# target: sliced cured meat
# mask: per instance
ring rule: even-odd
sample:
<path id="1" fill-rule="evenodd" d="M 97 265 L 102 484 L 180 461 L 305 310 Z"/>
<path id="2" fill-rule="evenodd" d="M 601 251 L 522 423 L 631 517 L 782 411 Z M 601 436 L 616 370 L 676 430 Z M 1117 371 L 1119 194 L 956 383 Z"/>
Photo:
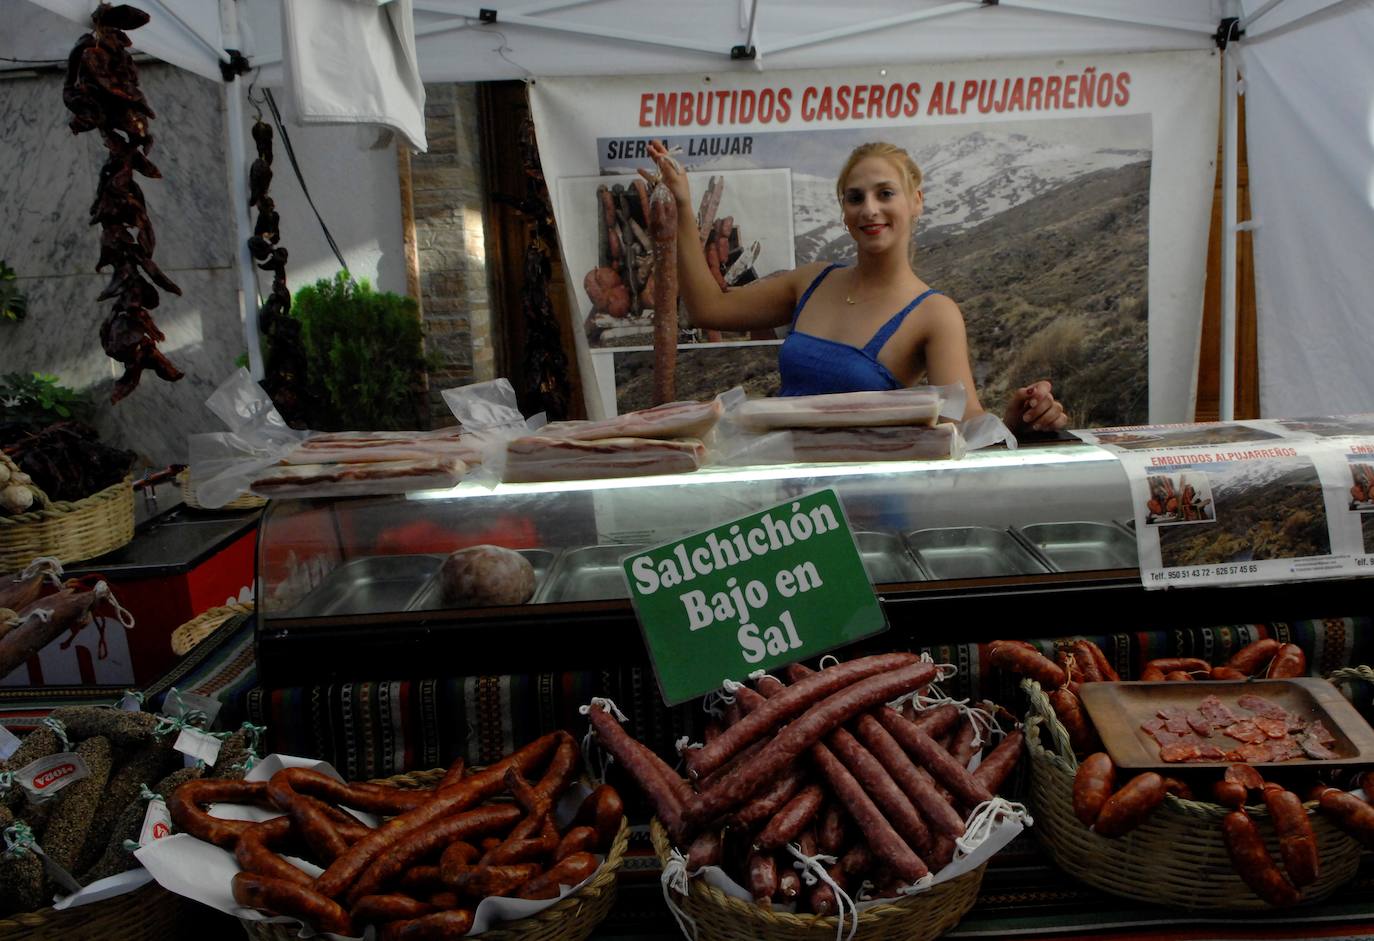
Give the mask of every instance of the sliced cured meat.
<path id="1" fill-rule="evenodd" d="M 1329 746 L 1335 744 L 1336 740 L 1334 736 L 1325 727 L 1321 720 L 1314 720 L 1311 724 L 1307 726 L 1306 735 L 1320 744 Z"/>
<path id="2" fill-rule="evenodd" d="M 1199 703 L 1199 711 L 1211 724 L 1213 728 L 1223 728 L 1237 722 L 1238 718 L 1231 709 L 1221 702 L 1216 695 L 1208 695 Z"/>
<path id="3" fill-rule="evenodd" d="M 1178 707 L 1161 707 L 1155 714 L 1160 718 L 1166 720 L 1177 718 L 1186 718 L 1188 710 Z"/>
<path id="4" fill-rule="evenodd" d="M 1244 743 L 1256 743 L 1264 741 L 1268 736 L 1258 727 L 1253 720 L 1245 719 L 1233 724 L 1221 731 L 1224 735 Z"/>
<path id="5" fill-rule="evenodd" d="M 266 497 L 338 496 L 401 492 L 455 486 L 466 472 L 466 463 L 455 458 L 429 458 L 424 460 L 392 461 L 358 464 L 333 463 L 284 465 L 267 468 L 250 486 L 254 493 Z"/>
<path id="6" fill-rule="evenodd" d="M 539 429 L 540 435 L 581 440 L 598 440 L 610 438 L 632 437 L 658 439 L 679 438 L 700 438 L 713 428 L 723 413 L 724 407 L 719 399 L 706 402 L 688 401 L 674 402 L 634 411 L 603 420 L 552 422 Z"/>
<path id="7" fill-rule="evenodd" d="M 1193 732 L 1200 736 L 1205 738 L 1211 736 L 1212 726 L 1209 720 L 1205 718 L 1199 710 L 1193 710 L 1187 713 L 1186 720 Z"/>
<path id="8" fill-rule="evenodd" d="M 1246 694 L 1238 697 L 1237 704 L 1240 708 L 1245 709 L 1259 716 L 1288 720 L 1288 714 L 1286 710 L 1274 703 L 1257 695 L 1251 694 Z"/>
<path id="9" fill-rule="evenodd" d="M 1201 746 L 1199 759 L 1205 761 L 1221 761 L 1226 760 L 1227 752 L 1215 744 L 1208 743 Z"/>
<path id="10" fill-rule="evenodd" d="M 538 435 L 515 438 L 507 443 L 507 461 L 502 480 L 513 482 L 533 482 L 609 478 L 690 472 L 698 469 L 705 457 L 705 448 L 701 441 L 694 439 L 662 440 L 630 437 L 612 438 L 589 441 Z"/>
<path id="11" fill-rule="evenodd" d="M 945 397 L 933 388 L 910 388 L 886 391 L 842 393 L 778 398 L 763 398 L 746 401 L 739 406 L 736 415 L 741 425 L 751 430 L 762 431 L 780 428 L 858 427 L 900 425 L 934 425 L 938 419 Z"/>
<path id="12" fill-rule="evenodd" d="M 1252 720 L 1255 726 L 1261 730 L 1269 739 L 1281 739 L 1287 736 L 1289 730 L 1288 723 L 1282 719 L 1259 715 Z"/>
<path id="13" fill-rule="evenodd" d="M 1202 753 L 1201 747 L 1194 741 L 1183 740 L 1162 747 L 1160 754 L 1162 759 L 1167 762 L 1176 762 L 1196 760 L 1200 758 Z"/>
<path id="14" fill-rule="evenodd" d="M 898 460 L 929 460 L 960 459 L 964 454 L 964 443 L 955 424 L 946 422 L 930 426 L 797 429 L 788 432 L 794 461 L 819 463 Z"/>
<path id="15" fill-rule="evenodd" d="M 1175 734 L 1184 735 L 1191 734 L 1193 730 L 1188 718 L 1187 713 L 1180 710 L 1180 714 L 1167 717 L 1165 726 L 1166 730 Z"/>
<path id="16" fill-rule="evenodd" d="M 1274 744 L 1265 738 L 1258 742 L 1244 742 L 1237 750 L 1245 762 L 1271 762 L 1277 760 Z"/>
<path id="17" fill-rule="evenodd" d="M 1308 758 L 1326 760 L 1337 758 L 1336 754 L 1323 744 L 1310 735 L 1303 735 L 1296 741 Z"/>

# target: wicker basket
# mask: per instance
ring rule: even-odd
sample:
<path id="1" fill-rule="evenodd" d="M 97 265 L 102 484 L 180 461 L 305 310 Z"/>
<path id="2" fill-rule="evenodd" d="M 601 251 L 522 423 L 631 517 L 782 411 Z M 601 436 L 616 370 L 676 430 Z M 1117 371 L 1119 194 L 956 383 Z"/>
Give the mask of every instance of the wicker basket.
<path id="1" fill-rule="evenodd" d="M 1072 811 L 1072 793 L 1077 764 L 1065 730 L 1038 684 L 1027 679 L 1023 684 L 1031 703 L 1026 725 L 1026 741 L 1030 756 L 1030 802 L 1036 824 L 1034 831 L 1058 866 L 1087 884 L 1105 892 L 1153 904 L 1193 910 L 1257 911 L 1271 908 L 1250 890 L 1233 869 L 1222 838 L 1221 821 L 1230 810 L 1214 803 L 1180 799 L 1171 794 L 1141 825 L 1120 839 L 1106 839 L 1085 828 Z M 1301 891 L 1304 902 L 1318 901 L 1355 876 L 1361 851 L 1358 844 L 1314 810 L 1315 802 L 1305 804 L 1317 841 L 1321 867 L 1319 879 Z M 1271 853 L 1277 860 L 1278 841 L 1264 806 L 1247 806 L 1247 813 L 1255 820 Z M 1054 750 L 1043 747 L 1041 731 L 1046 732 Z"/>
<path id="2" fill-rule="evenodd" d="M 580 889 L 530 917 L 507 923 L 473 937 L 488 941 L 584 941 L 609 914 L 615 902 L 617 889 L 617 872 L 622 865 L 629 838 L 629 824 L 622 818 L 622 823 L 603 864 L 588 883 Z M 240 919 L 249 937 L 267 941 L 297 941 L 299 926 L 295 923 L 268 923 Z M 402 787 L 433 787 L 445 773 L 443 768 L 393 776 L 377 782 Z"/>
<path id="3" fill-rule="evenodd" d="M 214 508 L 214 511 L 246 510 L 260 508 L 266 504 L 266 499 L 250 492 L 245 492 L 221 507 Z M 195 488 L 191 485 L 188 472 L 183 472 L 176 477 L 180 485 L 182 499 L 185 505 L 189 508 L 197 510 L 207 510 L 197 501 Z"/>
<path id="4" fill-rule="evenodd" d="M 837 917 L 770 911 L 751 901 L 732 897 L 699 879 L 692 879 L 688 896 L 675 896 L 681 911 L 696 923 L 696 936 L 704 941 L 832 941 L 837 935 Z M 987 864 L 916 895 L 867 908 L 860 912 L 854 941 L 929 941 L 952 929 L 974 905 Z M 651 822 L 651 838 L 660 863 L 665 865 L 672 847 L 665 831 L 657 819 Z"/>
<path id="5" fill-rule="evenodd" d="M 250 613 L 255 609 L 253 604 L 233 603 L 212 608 L 176 628 L 172 633 L 170 640 L 172 650 L 178 656 L 183 656 L 194 648 L 203 639 L 235 615 Z"/>
<path id="6" fill-rule="evenodd" d="M 40 555 L 54 557 L 64 563 L 86 560 L 123 546 L 132 539 L 134 531 L 134 504 L 131 477 L 78 501 L 55 501 L 43 509 L 13 516 L 0 516 L 0 572 L 20 570 Z"/>
<path id="7" fill-rule="evenodd" d="M 190 903 L 153 881 L 137 890 L 90 904 L 57 911 L 50 907 L 33 912 L 0 918 L 0 937 L 25 941 L 143 941 L 174 941 L 186 933 L 178 931 L 178 920 L 185 914 Z"/>

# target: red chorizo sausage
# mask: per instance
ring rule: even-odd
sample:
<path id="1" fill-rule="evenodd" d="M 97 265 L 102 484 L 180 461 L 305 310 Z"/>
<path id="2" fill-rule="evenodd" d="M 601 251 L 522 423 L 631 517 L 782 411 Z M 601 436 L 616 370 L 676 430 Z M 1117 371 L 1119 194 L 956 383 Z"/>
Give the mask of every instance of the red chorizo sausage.
<path id="1" fill-rule="evenodd" d="M 1091 827 L 1095 823 L 1102 808 L 1115 789 L 1115 767 L 1109 755 L 1104 752 L 1097 752 L 1084 759 L 1080 764 L 1075 775 L 1073 790 L 1073 807 L 1075 815 L 1086 826 Z"/>
<path id="2" fill-rule="evenodd" d="M 1228 766 L 1223 777 L 1225 781 L 1237 783 L 1248 790 L 1259 790 L 1265 787 L 1265 782 L 1257 770 L 1251 765 L 1239 762 L 1235 762 Z"/>
<path id="3" fill-rule="evenodd" d="M 873 711 L 873 718 L 911 757 L 916 765 L 927 770 L 932 777 L 946 787 L 956 800 L 967 806 L 974 806 L 992 798 L 992 793 L 971 775 L 966 766 L 913 724 L 906 722 L 891 708 L 885 706 Z M 873 748 L 872 739 L 878 739 L 870 724 L 860 721 L 855 727 Z"/>
<path id="4" fill-rule="evenodd" d="M 799 767 L 793 766 L 777 778 L 774 784 L 750 799 L 730 818 L 730 825 L 733 829 L 752 830 L 760 823 L 770 819 L 784 807 L 806 784 L 809 779 L 808 774 Z"/>
<path id="5" fill-rule="evenodd" d="M 587 825 L 592 826 L 597 832 L 599 849 L 608 849 L 618 833 L 625 813 L 622 799 L 614 787 L 607 784 L 602 784 L 593 789 L 577 810 L 572 821 L 572 826 Z"/>
<path id="6" fill-rule="evenodd" d="M 308 886 L 313 886 L 313 878 L 271 849 L 289 839 L 292 834 L 292 822 L 288 817 L 282 816 L 248 826 L 242 831 L 234 848 L 235 859 L 242 870 Z"/>
<path id="7" fill-rule="evenodd" d="M 688 849 L 685 866 L 690 873 L 708 865 L 717 866 L 721 863 L 723 847 L 722 832 L 715 829 L 709 829 L 704 831 L 693 840 Z"/>
<path id="8" fill-rule="evenodd" d="M 435 794 L 427 804 L 388 820 L 334 861 L 316 881 L 316 888 L 325 895 L 339 896 L 350 887 L 377 856 L 410 834 L 422 830 L 433 830 L 435 822 L 464 810 L 502 790 L 505 769 L 509 767 L 528 768 L 536 763 L 569 736 L 567 732 L 556 731 L 541 738 L 488 767 Z M 445 842 L 465 836 L 466 831 L 450 835 Z M 408 864 L 397 868 L 396 873 L 408 868 Z M 517 816 L 521 812 L 516 808 L 510 808 Z"/>
<path id="9" fill-rule="evenodd" d="M 871 714 L 860 717 L 855 725 L 860 737 L 885 768 L 922 816 L 932 834 L 930 843 L 912 846 L 918 853 L 930 851 L 938 834 L 956 838 L 964 833 L 963 819 L 951 805 L 939 786 L 925 768 L 912 760 L 912 756 L 927 754 L 934 756 L 937 763 L 955 764 L 947 752 L 931 740 L 928 745 L 915 745 L 907 749 L 886 729 L 884 721 L 893 711 L 884 707 Z M 919 729 L 898 715 L 896 720 L 919 733 Z M 911 741 L 916 740 L 894 724 L 895 731 Z"/>
<path id="10" fill-rule="evenodd" d="M 1101 744 L 1082 707 L 1079 698 L 1063 688 L 1051 691 L 1048 698 L 1056 714 L 1068 733 L 1071 745 L 1078 752 L 1089 752 L 1097 750 Z"/>
<path id="11" fill-rule="evenodd" d="M 383 941 L 435 941 L 447 941 L 462 937 L 470 931 L 473 923 L 473 911 L 466 909 L 453 909 L 434 913 L 414 919 L 392 922 L 394 927 L 383 933 Z"/>
<path id="12" fill-rule="evenodd" d="M 771 853 L 754 851 L 749 853 L 745 866 L 747 888 L 758 904 L 769 906 L 779 887 L 779 876 L 776 861 Z"/>
<path id="13" fill-rule="evenodd" d="M 1104 681 L 1115 682 L 1120 681 L 1120 676 L 1105 653 L 1100 647 L 1090 640 L 1084 639 L 1076 642 L 1084 647 L 1091 656 L 1097 667 L 1099 673 Z"/>
<path id="14" fill-rule="evenodd" d="M 554 750 L 553 756 L 540 779 L 534 786 L 535 791 L 545 798 L 556 799 L 572 784 L 578 774 L 579 747 L 577 742 L 570 737 L 559 741 Z"/>
<path id="15" fill-rule="evenodd" d="M 898 834 L 915 850 L 931 847 L 932 839 L 928 827 L 910 800 L 897 784 L 881 762 L 845 729 L 837 729 L 828 738 L 829 747 L 860 784 Z"/>
<path id="16" fill-rule="evenodd" d="M 1165 678 L 1164 672 L 1153 666 L 1147 666 L 1142 669 L 1139 679 L 1143 682 L 1163 682 Z"/>
<path id="17" fill-rule="evenodd" d="M 1064 672 L 1059 666 L 1035 649 L 1004 642 L 994 642 L 989 653 L 989 665 L 1033 678 L 1045 688 L 1056 688 L 1062 686 L 1068 679 Z"/>
<path id="18" fill-rule="evenodd" d="M 422 859 L 457 841 L 467 840 L 495 831 L 503 831 L 517 822 L 524 814 L 515 804 L 489 804 L 449 816 L 418 829 L 403 833 L 369 860 L 353 886 L 349 896 L 351 902 L 367 894 L 377 894 L 387 883 L 412 867 Z"/>
<path id="19" fill-rule="evenodd" d="M 459 757 L 452 763 L 439 783 L 438 788 L 441 789 L 461 781 L 466 771 L 465 758 Z"/>
<path id="20" fill-rule="evenodd" d="M 649 800 L 656 814 L 676 842 L 683 836 L 682 801 L 677 785 L 680 781 L 675 771 L 667 767 L 657 755 L 630 736 L 615 717 L 603 708 L 593 705 L 588 711 L 588 717 L 599 743 L 610 752 L 639 786 Z"/>
<path id="21" fill-rule="evenodd" d="M 292 785 L 291 771 L 307 771 L 302 768 L 285 768 L 273 775 L 268 784 L 268 794 L 273 803 L 289 817 L 294 828 L 312 852 L 316 861 L 325 866 L 346 851 L 349 845 L 339 833 L 332 818 L 323 810 L 320 802 L 304 794 L 298 794 Z"/>
<path id="22" fill-rule="evenodd" d="M 1184 782 L 1176 778 L 1168 776 L 1164 776 L 1164 782 L 1166 793 L 1171 794 L 1181 799 L 1191 800 L 1195 799 L 1192 789 Z"/>
<path id="23" fill-rule="evenodd" d="M 754 844 L 758 850 L 769 852 L 776 850 L 793 841 L 816 817 L 824 800 L 825 792 L 817 783 L 804 788 L 784 805 L 769 821 L 755 839 Z"/>
<path id="24" fill-rule="evenodd" d="M 1214 783 L 1212 789 L 1213 799 L 1220 805 L 1234 809 L 1239 809 L 1244 806 L 1247 799 L 1247 791 L 1244 785 L 1232 780 L 1222 780 Z"/>
<path id="25" fill-rule="evenodd" d="M 439 872 L 439 867 L 435 865 L 421 865 L 412 867 L 404 872 L 395 882 L 395 887 L 413 895 L 418 895 L 436 890 L 446 889 Z"/>
<path id="26" fill-rule="evenodd" d="M 834 728 L 879 704 L 932 681 L 937 674 L 935 664 L 915 661 L 895 670 L 866 678 L 843 688 L 816 703 L 782 729 L 749 761 L 739 766 L 708 791 L 693 796 L 683 810 L 684 823 L 696 827 L 709 823 L 744 801 L 765 782 L 785 768 L 813 743 L 817 743 Z M 811 680 L 823 678 L 829 673 L 842 669 L 842 665 L 822 672 L 781 692 L 763 707 L 741 720 L 740 727 Z"/>
<path id="27" fill-rule="evenodd" d="M 953 728 L 959 720 L 961 714 L 957 706 L 949 703 L 941 706 L 920 711 L 910 722 L 933 740 L 938 739 Z"/>
<path id="28" fill-rule="evenodd" d="M 557 844 L 553 854 L 553 860 L 558 861 L 576 852 L 593 852 L 597 850 L 599 844 L 597 832 L 593 827 L 588 826 L 572 827 L 564 833 Z"/>
<path id="29" fill-rule="evenodd" d="M 678 332 L 677 205 L 667 186 L 659 182 L 651 191 L 649 205 L 649 226 L 654 264 L 653 293 L 654 402 L 662 404 L 675 400 L 675 373 Z"/>
<path id="30" fill-rule="evenodd" d="M 1146 772 L 1131 779 L 1104 803 L 1093 826 L 1093 832 L 1111 838 L 1120 837 L 1142 823 L 1163 800 L 1166 793 L 1162 776 L 1153 772 Z"/>
<path id="31" fill-rule="evenodd" d="M 1193 681 L 1194 677 L 1190 673 L 1179 670 L 1167 672 L 1164 677 L 1165 681 L 1172 682 L 1182 682 Z"/>
<path id="32" fill-rule="evenodd" d="M 1211 668 L 1207 661 L 1197 657 L 1166 657 L 1149 660 L 1145 664 L 1146 669 L 1153 667 L 1166 675 L 1171 672 L 1176 671 L 1209 673 Z"/>
<path id="33" fill-rule="evenodd" d="M 1248 675 L 1252 675 L 1258 671 L 1274 657 L 1281 645 L 1277 639 L 1271 638 L 1263 638 L 1246 645 L 1235 652 L 1227 661 L 1225 665 L 1240 671 Z"/>
<path id="34" fill-rule="evenodd" d="M 914 882 L 929 871 L 926 865 L 897 833 L 856 780 L 826 746 L 818 743 L 813 747 L 812 756 L 819 769 L 862 833 L 875 858 L 888 865 L 906 883 Z"/>
<path id="35" fill-rule="evenodd" d="M 1096 660 L 1087 645 L 1086 641 L 1076 641 L 1071 644 L 1070 648 L 1078 668 L 1082 675 L 1082 682 L 1102 682 L 1104 678 Z"/>
<path id="36" fill-rule="evenodd" d="M 461 895 L 473 897 L 496 896 L 507 896 L 541 872 L 544 868 L 537 863 L 521 863 L 498 865 L 456 865 L 446 866 L 441 858 L 440 871 L 443 881 Z"/>
<path id="37" fill-rule="evenodd" d="M 825 698 L 863 679 L 888 672 L 916 662 L 918 658 L 910 653 L 894 653 L 857 658 L 816 673 L 770 696 L 766 704 L 745 716 L 727 729 L 717 740 L 689 753 L 686 760 L 690 778 L 699 780 L 719 766 L 732 755 Z"/>
<path id="38" fill-rule="evenodd" d="M 1258 828 L 1243 810 L 1235 810 L 1223 817 L 1222 826 L 1223 838 L 1234 869 L 1241 878 L 1259 898 L 1276 907 L 1288 907 L 1300 901 L 1300 892 L 1288 882 L 1270 857 Z"/>
<path id="39" fill-rule="evenodd" d="M 1063 670 L 1066 677 L 1064 687 L 1077 694 L 1083 678 L 1082 673 L 1078 666 L 1077 657 L 1066 649 L 1062 648 L 1056 652 L 1055 659 L 1056 664 Z"/>
<path id="40" fill-rule="evenodd" d="M 1247 679 L 1249 675 L 1243 671 L 1226 665 L 1214 666 L 1211 670 L 1209 679 L 1213 680 L 1239 681 Z"/>
<path id="41" fill-rule="evenodd" d="M 167 803 L 170 817 L 179 830 L 226 849 L 232 849 L 241 833 L 252 825 L 251 821 L 225 819 L 213 817 L 204 810 L 203 805 L 220 802 L 245 803 L 269 806 L 266 782 L 250 782 L 220 779 L 195 779 L 181 784 L 171 795 Z"/>
<path id="42" fill-rule="evenodd" d="M 232 878 L 231 887 L 234 900 L 243 906 L 301 919 L 318 931 L 349 935 L 353 933 L 349 915 L 338 903 L 323 894 L 297 883 L 249 872 L 238 872 Z"/>
<path id="43" fill-rule="evenodd" d="M 996 794 L 1002 787 L 1019 761 L 1024 740 L 1024 734 L 1019 730 L 1013 730 L 990 753 L 986 755 L 972 774 L 973 780 L 985 787 L 990 794 Z"/>
<path id="44" fill-rule="evenodd" d="M 421 901 L 405 894 L 394 893 L 390 894 L 363 896 L 350 908 L 350 916 L 356 926 L 379 924 L 402 919 L 413 919 L 435 911 L 432 903 Z"/>
<path id="45" fill-rule="evenodd" d="M 820 821 L 817 831 L 818 846 L 821 852 L 830 855 L 835 855 L 845 846 L 848 837 L 844 814 L 839 805 L 833 801 L 828 803 L 820 816 Z"/>
<path id="46" fill-rule="evenodd" d="M 1305 675 L 1307 666 L 1305 654 L 1297 644 L 1288 643 L 1281 646 L 1269 664 L 1266 674 L 1268 678 L 1289 678 Z"/>
<path id="47" fill-rule="evenodd" d="M 581 852 L 572 855 L 560 861 L 546 871 L 531 879 L 516 890 L 515 897 L 526 899 L 552 898 L 558 895 L 561 885 L 576 886 L 592 875 L 600 865 L 598 859 L 591 853 Z"/>
<path id="48" fill-rule="evenodd" d="M 1311 884 L 1318 878 L 1320 864 L 1315 834 L 1301 799 L 1296 794 L 1277 785 L 1269 785 L 1264 788 L 1264 799 L 1279 839 L 1280 856 L 1289 880 L 1298 888 Z"/>
<path id="49" fill-rule="evenodd" d="M 1322 810 L 1330 816 L 1335 824 L 1368 849 L 1374 849 L 1374 807 L 1350 793 L 1330 787 L 1319 796 L 1319 804 Z"/>

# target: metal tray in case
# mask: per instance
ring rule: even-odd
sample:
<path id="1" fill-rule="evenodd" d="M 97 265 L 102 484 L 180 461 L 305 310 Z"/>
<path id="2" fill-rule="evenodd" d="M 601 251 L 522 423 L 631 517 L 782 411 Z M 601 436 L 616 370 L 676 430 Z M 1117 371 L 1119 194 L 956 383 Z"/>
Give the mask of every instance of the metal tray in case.
<path id="1" fill-rule="evenodd" d="M 1044 574 L 1049 569 L 1005 530 L 974 526 L 927 529 L 907 533 L 906 540 L 916 560 L 932 578 L 938 580 L 1019 575 Z"/>
<path id="2" fill-rule="evenodd" d="M 345 563 L 333 571 L 289 612 L 290 617 L 321 617 L 341 615 L 381 613 L 407 610 L 419 591 L 436 575 L 444 557 L 435 555 L 389 555 L 361 558 Z"/>
<path id="3" fill-rule="evenodd" d="M 853 533 L 857 549 L 872 584 L 876 584 L 922 581 L 929 579 L 895 534 L 869 531 L 861 531 Z"/>
<path id="4" fill-rule="evenodd" d="M 548 576 L 555 560 L 556 553 L 550 550 L 540 549 L 518 549 L 517 551 L 529 561 L 533 568 L 535 579 L 534 591 L 528 603 L 539 603 L 541 594 L 547 583 Z M 412 601 L 409 610 L 435 610 L 447 607 L 442 600 L 439 588 L 439 571 L 437 568 Z"/>
<path id="5" fill-rule="evenodd" d="M 1085 521 L 1032 524 L 1019 528 L 1020 535 L 1046 559 L 1055 571 L 1066 572 L 1124 568 L 1136 568 L 1138 564 L 1135 540 L 1130 533 L 1115 524 Z"/>
<path id="6" fill-rule="evenodd" d="M 542 593 L 536 593 L 536 601 L 550 603 L 628 598 L 629 594 L 620 560 L 644 548 L 640 545 L 611 544 L 585 547 L 566 551 L 560 555 Z"/>

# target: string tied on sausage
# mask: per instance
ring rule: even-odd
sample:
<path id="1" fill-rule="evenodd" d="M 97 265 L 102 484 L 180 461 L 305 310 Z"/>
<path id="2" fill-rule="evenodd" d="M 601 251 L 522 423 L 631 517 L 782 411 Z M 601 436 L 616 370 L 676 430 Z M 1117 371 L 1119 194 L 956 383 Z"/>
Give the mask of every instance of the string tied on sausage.
<path id="1" fill-rule="evenodd" d="M 837 665 L 841 662 L 838 657 L 832 654 L 825 654 L 818 662 L 818 670 L 823 670 L 829 666 L 833 666 Z"/>
<path id="2" fill-rule="evenodd" d="M 96 583 L 93 590 L 98 600 L 107 600 L 114 611 L 117 619 L 128 631 L 135 627 L 135 616 L 121 605 L 106 582 L 102 580 Z"/>
<path id="3" fill-rule="evenodd" d="M 904 897 L 914 895 L 924 891 L 933 885 L 934 878 L 934 874 L 928 872 L 914 882 L 902 887 L 897 890 L 897 894 Z"/>
<path id="4" fill-rule="evenodd" d="M 808 856 L 802 851 L 797 843 L 787 843 L 786 848 L 795 857 L 793 865 L 800 873 L 803 883 L 808 886 L 813 886 L 819 881 L 827 885 L 833 891 L 836 902 L 837 919 L 836 928 L 836 941 L 851 941 L 858 928 L 858 915 L 855 902 L 832 878 L 825 869 L 825 865 L 834 865 L 837 861 L 836 856 L 820 853 Z M 847 933 L 845 929 L 846 910 L 849 914 L 850 924 Z"/>
<path id="5" fill-rule="evenodd" d="M 32 851 L 36 844 L 34 835 L 30 827 L 24 821 L 17 821 L 3 830 L 4 851 L 1 855 L 5 858 L 19 858 Z"/>
<path id="6" fill-rule="evenodd" d="M 726 678 L 722 682 L 722 687 L 724 694 L 721 701 L 734 702 L 734 693 L 740 689 L 745 687 L 745 683 Z M 728 700 L 724 697 L 729 696 Z"/>
<path id="7" fill-rule="evenodd" d="M 957 859 L 971 854 L 988 839 L 998 826 L 1006 819 L 1027 826 L 1033 825 L 1033 820 L 1027 808 L 1022 804 L 1010 801 L 1000 796 L 996 796 L 978 805 L 970 815 L 965 825 L 965 833 L 955 840 Z"/>
<path id="8" fill-rule="evenodd" d="M 733 704 L 735 698 L 721 690 L 712 690 L 703 697 L 702 706 L 704 712 L 716 718 L 723 718 L 724 714 L 723 705 Z"/>
<path id="9" fill-rule="evenodd" d="M 604 749 L 600 749 L 600 760 L 594 763 L 592 746 L 595 736 L 594 730 L 589 728 L 581 743 L 581 750 L 584 767 L 590 770 L 595 766 L 598 772 L 594 779 L 599 783 L 604 783 L 607 771 L 614 760 L 614 756 Z M 622 723 L 627 722 L 628 718 L 609 697 L 593 697 L 589 703 L 579 707 L 579 713 L 584 716 L 589 714 L 592 708 L 599 707 L 616 717 Z"/>
<path id="10" fill-rule="evenodd" d="M 690 875 L 687 870 L 685 856 L 675 847 L 670 852 L 661 872 L 660 881 L 663 896 L 680 929 L 685 936 L 695 940 L 697 936 L 697 927 L 694 919 L 680 908 L 671 895 L 676 892 L 684 896 L 689 894 Z"/>
<path id="11" fill-rule="evenodd" d="M 937 676 L 931 683 L 898 697 L 886 704 L 892 708 L 900 711 L 905 704 L 910 703 L 918 711 L 947 704 L 953 704 L 963 707 L 969 700 L 957 700 L 947 694 L 940 688 L 939 683 L 956 675 L 958 671 L 957 665 L 950 663 L 936 663 L 929 653 L 923 651 L 920 656 L 920 662 L 936 664 Z"/>
<path id="12" fill-rule="evenodd" d="M 40 556 L 33 559 L 19 575 L 17 580 L 24 581 L 37 575 L 42 575 L 44 579 L 56 587 L 62 587 L 63 564 L 58 558 L 50 556 Z"/>
<path id="13" fill-rule="evenodd" d="M 675 750 L 680 755 L 691 749 L 699 749 L 704 747 L 704 743 L 697 743 L 691 742 L 690 736 L 684 735 L 675 740 Z"/>
<path id="14" fill-rule="evenodd" d="M 756 687 L 761 686 L 763 680 L 767 679 L 777 684 L 780 688 L 785 685 L 781 680 L 764 670 L 760 669 L 752 672 L 748 674 L 747 678 L 754 681 Z"/>
<path id="15" fill-rule="evenodd" d="M 71 751 L 71 744 L 64 723 L 60 720 L 50 715 L 41 720 L 41 725 L 49 729 L 57 736 L 61 743 L 63 751 Z"/>

